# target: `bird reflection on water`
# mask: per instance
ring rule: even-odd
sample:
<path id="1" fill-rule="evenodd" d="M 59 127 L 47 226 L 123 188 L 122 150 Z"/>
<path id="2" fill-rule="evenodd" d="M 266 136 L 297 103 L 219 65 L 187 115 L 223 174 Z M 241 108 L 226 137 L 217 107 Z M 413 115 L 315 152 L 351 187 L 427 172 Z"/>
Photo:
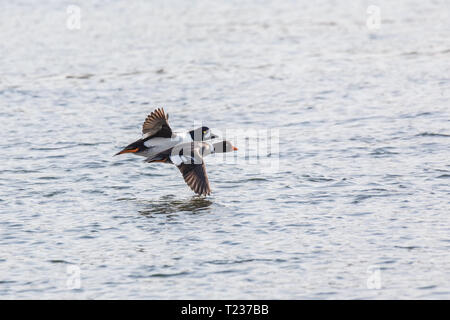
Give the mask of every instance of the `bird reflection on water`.
<path id="1" fill-rule="evenodd" d="M 187 212 L 195 214 L 209 210 L 213 202 L 203 197 L 195 196 L 185 199 L 174 199 L 174 196 L 167 195 L 162 197 L 158 200 L 151 200 L 139 201 L 143 206 L 144 208 L 138 211 L 141 215 L 150 217 L 157 214 L 167 214 L 167 215 L 175 213 Z"/>

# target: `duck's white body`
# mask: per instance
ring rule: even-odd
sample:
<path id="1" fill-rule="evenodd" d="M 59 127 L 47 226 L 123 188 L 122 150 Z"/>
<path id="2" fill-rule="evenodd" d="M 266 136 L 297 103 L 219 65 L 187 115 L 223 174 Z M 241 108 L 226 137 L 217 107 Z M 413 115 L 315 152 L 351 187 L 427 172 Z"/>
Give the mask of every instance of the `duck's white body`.
<path id="1" fill-rule="evenodd" d="M 157 137 L 151 138 L 143 142 L 144 146 L 149 149 L 146 149 L 141 152 L 137 152 L 136 154 L 141 156 L 148 157 L 152 157 L 166 150 L 174 147 L 179 144 L 186 143 L 194 141 L 189 133 L 190 132 L 173 132 L 172 137 L 170 138 Z"/>

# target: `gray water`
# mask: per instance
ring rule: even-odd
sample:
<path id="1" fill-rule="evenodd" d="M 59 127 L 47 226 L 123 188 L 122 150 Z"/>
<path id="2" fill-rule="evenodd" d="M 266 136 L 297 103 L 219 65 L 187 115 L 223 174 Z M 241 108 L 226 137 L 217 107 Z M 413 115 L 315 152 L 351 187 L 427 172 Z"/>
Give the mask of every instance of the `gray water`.
<path id="1" fill-rule="evenodd" d="M 68 25 L 67 2 L 56 1 L 2 1 L 0 13 L 0 298 L 148 299 L 211 298 L 262 299 L 407 299 L 450 299 L 450 102 L 450 1 L 279 1 L 75 1 L 81 10 L 80 29 Z M 205 160 L 213 194 L 207 198 L 194 196 L 175 167 L 162 164 L 147 164 L 133 155 L 111 156 L 139 136 L 143 119 L 157 106 L 168 111 L 173 129 L 188 130 L 199 120 L 214 130 L 231 132 L 272 129 L 279 130 L 279 148 L 269 156 L 278 167 L 265 172 L 267 163 L 253 164 L 243 143 L 231 162 L 213 156 Z M 373 4 L 380 8 L 380 29 L 367 26 L 367 8 Z"/>

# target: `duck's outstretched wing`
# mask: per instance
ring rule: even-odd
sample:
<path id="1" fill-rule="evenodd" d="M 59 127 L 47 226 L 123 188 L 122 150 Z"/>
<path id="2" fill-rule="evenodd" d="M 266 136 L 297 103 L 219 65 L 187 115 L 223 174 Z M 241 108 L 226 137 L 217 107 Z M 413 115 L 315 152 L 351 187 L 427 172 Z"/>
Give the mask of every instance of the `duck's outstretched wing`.
<path id="1" fill-rule="evenodd" d="M 168 122 L 168 115 L 166 115 L 163 108 L 158 108 L 150 114 L 147 117 L 144 123 L 142 128 L 143 138 L 157 137 L 172 138 L 172 131 Z"/>
<path id="2" fill-rule="evenodd" d="M 190 188 L 196 193 L 200 195 L 209 195 L 211 192 L 210 186 L 204 162 L 200 164 L 187 164 L 183 163 L 177 166 L 182 174 L 185 181 Z"/>
<path id="3" fill-rule="evenodd" d="M 200 195 L 209 195 L 211 192 L 210 186 L 203 158 L 200 154 L 200 150 L 205 145 L 202 143 L 190 143 L 188 144 L 181 144 L 174 148 L 170 156 L 170 161 L 176 165 L 182 174 L 185 181 L 190 188 L 196 193 Z"/>

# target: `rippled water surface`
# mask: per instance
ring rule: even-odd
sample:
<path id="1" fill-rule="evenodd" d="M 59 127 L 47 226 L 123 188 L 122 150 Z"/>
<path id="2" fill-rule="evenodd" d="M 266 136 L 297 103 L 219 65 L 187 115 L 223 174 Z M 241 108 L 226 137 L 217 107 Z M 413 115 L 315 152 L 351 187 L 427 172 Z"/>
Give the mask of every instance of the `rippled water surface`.
<path id="1" fill-rule="evenodd" d="M 0 12 L 0 151 L 0 298 L 151 299 L 186 298 L 356 299 L 450 298 L 450 102 L 450 3 L 446 1 L 377 1 L 381 16 L 381 29 L 372 31 L 366 25 L 368 1 L 309 1 L 106 1 L 78 1 L 81 12 L 81 29 L 67 29 L 67 4 L 57 1 L 20 1 L 3 3 Z M 166 108 L 174 129 L 188 129 L 198 120 L 218 131 L 237 132 L 271 128 L 279 130 L 279 150 L 270 155 L 279 165 L 276 170 L 263 170 L 268 164 L 252 164 L 243 144 L 231 163 L 212 156 L 206 161 L 213 194 L 205 198 L 194 196 L 175 167 L 159 164 L 147 164 L 133 155 L 111 156 L 121 148 L 139 137 L 142 121 L 157 105 Z"/>

